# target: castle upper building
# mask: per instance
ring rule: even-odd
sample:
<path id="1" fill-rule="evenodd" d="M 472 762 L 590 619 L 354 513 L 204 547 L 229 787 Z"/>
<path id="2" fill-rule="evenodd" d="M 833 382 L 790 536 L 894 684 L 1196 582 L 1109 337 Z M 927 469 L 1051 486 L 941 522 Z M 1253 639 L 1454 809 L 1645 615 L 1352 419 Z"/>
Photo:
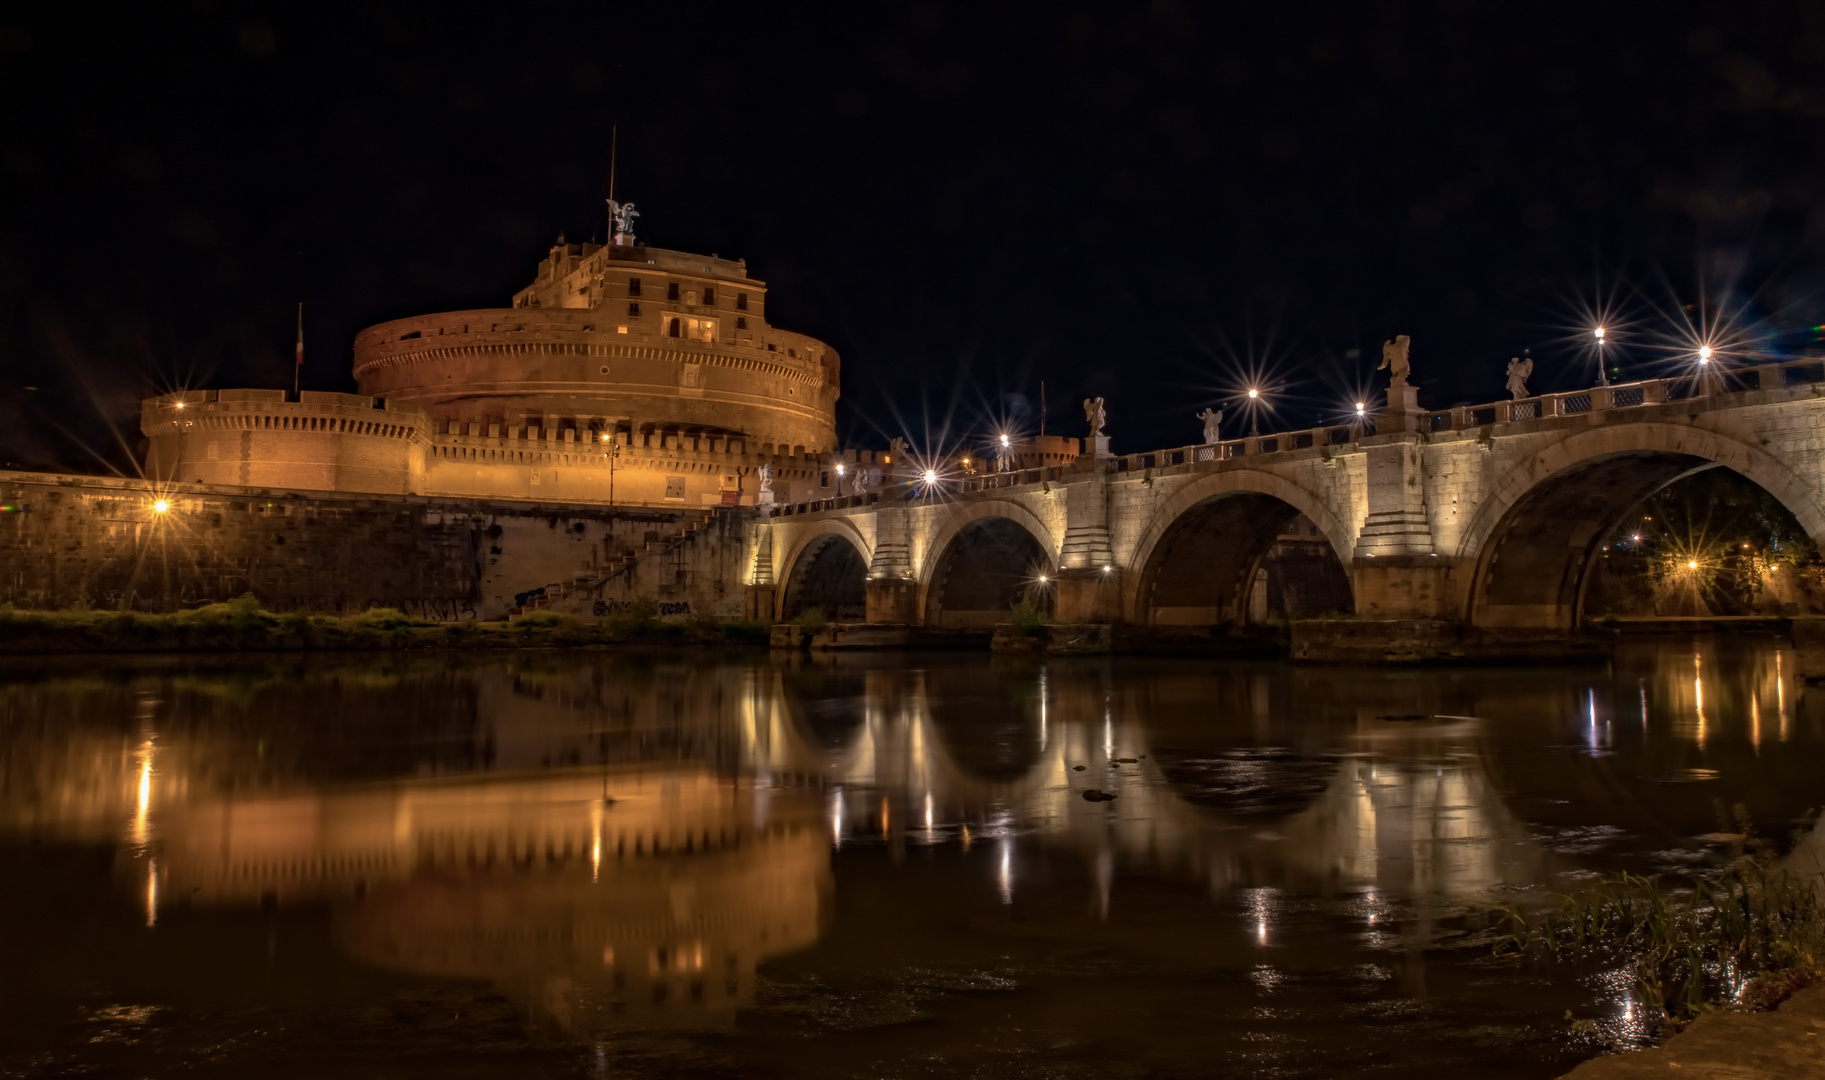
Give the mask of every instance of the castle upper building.
<path id="1" fill-rule="evenodd" d="M 745 262 L 649 247 L 622 231 L 611 245 L 556 243 L 509 308 L 445 312 L 390 321 L 362 330 L 355 339 L 353 371 L 360 395 L 306 392 L 295 402 L 283 391 L 187 391 L 148 399 L 142 407 L 148 474 L 161 480 L 311 490 L 695 505 L 753 502 L 759 465 L 770 466 L 775 493 L 808 492 L 828 481 L 823 464 L 837 447 L 833 414 L 840 387 L 840 357 L 824 342 L 768 324 L 766 283 L 749 276 Z"/>

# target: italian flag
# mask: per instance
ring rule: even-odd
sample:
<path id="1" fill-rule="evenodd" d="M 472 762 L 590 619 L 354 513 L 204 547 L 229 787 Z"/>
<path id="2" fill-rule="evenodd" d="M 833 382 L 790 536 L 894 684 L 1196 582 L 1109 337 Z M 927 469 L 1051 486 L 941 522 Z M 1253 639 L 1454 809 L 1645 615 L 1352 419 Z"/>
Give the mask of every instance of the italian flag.
<path id="1" fill-rule="evenodd" d="M 295 351 L 295 365 L 301 368 L 304 358 L 304 350 L 302 304 L 300 302 L 298 309 L 297 337 Z"/>

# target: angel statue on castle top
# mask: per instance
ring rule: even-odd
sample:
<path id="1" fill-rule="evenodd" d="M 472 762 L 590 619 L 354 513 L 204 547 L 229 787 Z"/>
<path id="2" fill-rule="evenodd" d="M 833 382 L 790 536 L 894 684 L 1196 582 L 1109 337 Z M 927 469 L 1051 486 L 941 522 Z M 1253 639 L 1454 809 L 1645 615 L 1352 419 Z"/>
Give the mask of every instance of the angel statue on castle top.
<path id="1" fill-rule="evenodd" d="M 614 231 L 619 235 L 631 236 L 633 232 L 633 221 L 640 215 L 632 202 L 620 202 L 610 199 L 608 203 L 609 212 L 614 222 Z"/>

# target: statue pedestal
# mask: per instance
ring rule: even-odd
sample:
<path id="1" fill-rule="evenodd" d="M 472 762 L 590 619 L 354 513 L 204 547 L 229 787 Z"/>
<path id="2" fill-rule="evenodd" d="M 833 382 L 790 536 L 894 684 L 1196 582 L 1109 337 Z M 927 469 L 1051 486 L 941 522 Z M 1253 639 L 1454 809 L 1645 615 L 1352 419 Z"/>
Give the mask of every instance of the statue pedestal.
<path id="1" fill-rule="evenodd" d="M 1093 456 L 1097 458 L 1108 458 L 1113 456 L 1109 448 L 1109 436 L 1100 434 L 1093 437 Z"/>
<path id="2" fill-rule="evenodd" d="M 1422 431 L 1424 413 L 1417 401 L 1417 388 L 1404 383 L 1391 384 L 1387 392 L 1387 403 L 1376 426 L 1378 435 L 1398 431 Z"/>
<path id="3" fill-rule="evenodd" d="M 759 492 L 756 496 L 756 505 L 770 505 L 774 503 L 775 499 L 775 493 L 770 490 L 765 490 Z"/>

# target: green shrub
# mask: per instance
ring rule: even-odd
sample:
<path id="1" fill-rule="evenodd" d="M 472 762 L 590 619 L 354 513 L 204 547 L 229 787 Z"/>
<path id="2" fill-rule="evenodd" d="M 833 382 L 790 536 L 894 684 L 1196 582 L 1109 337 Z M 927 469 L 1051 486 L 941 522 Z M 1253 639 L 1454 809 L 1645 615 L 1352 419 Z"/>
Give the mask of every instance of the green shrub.
<path id="1" fill-rule="evenodd" d="M 790 620 L 791 624 L 813 632 L 829 624 L 829 620 L 824 610 L 820 607 L 813 606 L 802 610 Z"/>
<path id="2" fill-rule="evenodd" d="M 1030 599 L 1024 598 L 1010 608 L 1010 623 L 1017 634 L 1030 637 L 1040 637 L 1045 635 L 1047 626 L 1051 621 L 1050 616 L 1041 608 L 1032 603 Z"/>

